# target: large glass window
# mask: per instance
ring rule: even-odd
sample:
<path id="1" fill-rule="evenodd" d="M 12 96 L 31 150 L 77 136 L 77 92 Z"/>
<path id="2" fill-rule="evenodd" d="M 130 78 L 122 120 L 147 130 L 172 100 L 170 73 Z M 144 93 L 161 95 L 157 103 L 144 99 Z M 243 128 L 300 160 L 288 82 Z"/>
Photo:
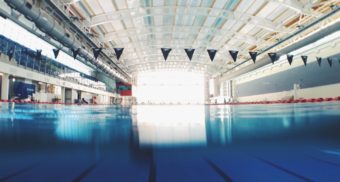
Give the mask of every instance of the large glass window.
<path id="1" fill-rule="evenodd" d="M 54 55 L 52 49 L 56 48 L 46 42 L 15 23 L 7 19 L 4 19 L 0 17 L 0 35 L 2 35 L 20 44 L 33 50 L 42 50 L 42 54 L 50 58 L 54 59 Z M 92 69 L 79 61 L 75 60 L 70 56 L 61 50 L 56 61 L 75 69 L 86 74 L 91 75 Z"/>
<path id="2" fill-rule="evenodd" d="M 136 81 L 136 86 L 134 87 L 133 94 L 136 98 L 138 103 L 153 103 L 188 104 L 204 103 L 204 74 L 200 73 L 189 72 L 181 71 L 172 71 L 158 70 L 160 71 L 146 72 L 141 72 L 137 74 Z"/>

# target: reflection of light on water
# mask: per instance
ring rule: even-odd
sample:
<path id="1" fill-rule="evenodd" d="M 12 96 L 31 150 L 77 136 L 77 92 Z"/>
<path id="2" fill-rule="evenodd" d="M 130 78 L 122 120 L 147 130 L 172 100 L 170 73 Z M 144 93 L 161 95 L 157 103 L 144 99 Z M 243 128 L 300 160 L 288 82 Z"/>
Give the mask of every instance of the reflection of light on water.
<path id="1" fill-rule="evenodd" d="M 57 121 L 56 134 L 59 138 L 67 141 L 87 143 L 92 141 L 96 136 L 93 135 L 97 134 L 95 132 L 96 129 L 103 127 L 98 121 L 103 117 L 99 114 L 95 114 L 91 113 L 91 110 L 80 110 L 74 109 L 72 110 L 59 110 L 56 118 L 59 120 Z"/>
<path id="2" fill-rule="evenodd" d="M 335 151 L 333 150 L 334 151 L 330 150 L 321 150 L 325 153 L 335 155 L 340 157 L 340 152 L 339 151 Z"/>
<path id="3" fill-rule="evenodd" d="M 142 145 L 171 146 L 188 145 L 206 145 L 207 141 L 206 137 L 205 118 L 205 111 L 204 106 L 187 106 L 183 105 L 169 106 L 148 106 L 138 105 L 133 109 L 136 113 L 136 117 L 134 117 L 134 124 L 137 128 L 138 132 L 139 142 Z"/>
<path id="4" fill-rule="evenodd" d="M 221 115 L 222 116 L 220 116 L 223 123 L 223 129 L 221 126 L 221 141 L 223 144 L 227 143 L 231 143 L 232 139 L 232 124 L 231 111 L 231 107 L 229 106 L 225 106 L 222 110 Z"/>
<path id="5" fill-rule="evenodd" d="M 118 111 L 113 107 L 104 107 L 96 106 L 92 108 L 90 107 L 73 107 L 69 109 L 64 109 L 56 111 L 54 118 L 56 119 L 56 128 L 55 133 L 58 138 L 62 140 L 80 143 L 94 143 L 92 142 L 108 143 L 114 139 L 111 135 L 120 136 L 126 136 L 130 129 L 131 128 L 125 129 L 126 126 L 130 126 L 129 122 L 132 120 L 127 117 L 127 119 L 125 115 L 121 116 L 123 111 L 119 110 Z M 117 121 L 128 121 L 126 122 L 122 122 L 117 125 Z"/>
<path id="6" fill-rule="evenodd" d="M 282 121 L 284 128 L 289 128 L 291 123 L 292 122 L 288 119 L 290 118 L 285 117 L 281 119 L 283 120 Z"/>
<path id="7" fill-rule="evenodd" d="M 59 121 L 56 130 L 56 135 L 60 138 L 64 140 L 71 141 L 84 142 L 88 142 L 91 140 L 92 128 L 86 121 L 83 122 L 74 120 L 62 119 L 60 120 Z"/>
<path id="8" fill-rule="evenodd" d="M 220 106 L 215 106 L 210 108 L 209 122 L 207 124 L 209 135 L 208 140 L 209 138 L 209 143 L 214 144 L 223 144 L 221 145 L 233 143 L 232 142 L 232 113 L 231 106 L 226 105 Z"/>

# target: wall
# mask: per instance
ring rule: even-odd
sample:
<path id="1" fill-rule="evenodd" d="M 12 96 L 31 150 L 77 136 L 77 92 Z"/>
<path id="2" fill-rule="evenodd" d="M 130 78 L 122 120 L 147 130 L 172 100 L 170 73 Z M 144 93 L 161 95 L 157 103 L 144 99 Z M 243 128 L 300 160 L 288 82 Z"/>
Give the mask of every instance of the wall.
<path id="1" fill-rule="evenodd" d="M 71 98 L 73 99 L 71 99 L 73 103 L 74 103 L 77 98 L 78 100 L 78 94 L 77 90 L 72 90 L 72 97 Z"/>
<path id="2" fill-rule="evenodd" d="M 340 75 L 339 71 L 340 67 L 340 56 L 339 52 L 340 48 L 340 32 L 335 33 L 297 50 L 289 53 L 294 56 L 292 65 L 289 65 L 286 55 L 282 55 L 279 60 L 273 64 L 269 64 L 263 67 L 233 79 L 233 93 L 238 101 L 252 101 L 275 100 L 294 98 L 308 98 L 331 97 L 340 96 L 339 88 L 340 80 Z M 300 55 L 304 55 L 308 56 L 307 66 L 304 65 Z M 319 57 L 323 58 L 319 67 L 315 57 Z M 332 67 L 330 67 L 327 58 L 332 58 Z"/>
<path id="3" fill-rule="evenodd" d="M 116 80 L 113 79 L 109 77 L 108 76 L 101 72 L 97 72 L 96 74 L 96 78 L 106 84 L 107 90 L 110 92 L 115 92 L 116 90 Z"/>
<path id="4" fill-rule="evenodd" d="M 90 93 L 84 92 L 82 92 L 81 95 L 81 97 L 85 99 L 86 101 L 90 103 L 91 99 L 92 101 L 93 96 L 95 96 L 95 95 Z"/>
<path id="5" fill-rule="evenodd" d="M 255 95 L 292 90 L 294 84 L 298 84 L 301 89 L 315 87 L 332 84 L 340 83 L 340 75 L 339 73 L 340 65 L 338 62 L 338 58 L 340 61 L 340 56 L 336 56 L 338 57 L 334 57 L 333 65 L 331 68 L 325 58 L 322 62 L 321 68 L 319 67 L 317 62 L 309 63 L 306 67 L 302 66 L 294 68 L 278 73 L 265 77 L 253 80 L 249 82 L 244 83 L 237 85 L 237 93 L 238 97 L 241 97 Z"/>
<path id="6" fill-rule="evenodd" d="M 323 98 L 336 97 L 340 96 L 340 91 L 339 93 L 340 87 L 340 83 L 336 84 L 334 84 L 322 86 L 303 89 L 285 91 L 272 93 L 263 94 L 248 96 L 243 97 L 239 97 L 237 100 L 240 102 L 244 102 L 263 101 L 268 101 L 285 100 L 293 98 L 297 99 L 299 98 L 303 98 L 307 99 L 312 98 Z"/>

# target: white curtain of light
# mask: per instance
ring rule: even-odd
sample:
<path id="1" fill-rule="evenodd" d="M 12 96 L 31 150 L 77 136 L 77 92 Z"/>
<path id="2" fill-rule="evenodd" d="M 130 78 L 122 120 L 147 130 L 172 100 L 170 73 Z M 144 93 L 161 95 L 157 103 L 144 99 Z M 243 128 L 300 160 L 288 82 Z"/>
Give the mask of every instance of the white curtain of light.
<path id="1" fill-rule="evenodd" d="M 136 85 L 133 90 L 133 94 L 136 98 L 138 103 L 175 104 L 191 104 L 204 103 L 204 73 L 198 73 L 182 71 L 174 71 L 158 70 L 160 71 L 141 72 L 137 74 L 136 81 Z"/>
<path id="2" fill-rule="evenodd" d="M 182 145 L 189 146 L 187 145 L 203 146 L 207 144 L 207 138 L 205 122 L 205 109 L 204 105 L 164 105 L 160 106 L 144 105 L 134 105 L 132 109 L 136 117 L 133 118 L 133 125 L 137 128 L 138 134 L 139 144 L 147 146 L 151 145 L 156 146 L 178 146 Z"/>

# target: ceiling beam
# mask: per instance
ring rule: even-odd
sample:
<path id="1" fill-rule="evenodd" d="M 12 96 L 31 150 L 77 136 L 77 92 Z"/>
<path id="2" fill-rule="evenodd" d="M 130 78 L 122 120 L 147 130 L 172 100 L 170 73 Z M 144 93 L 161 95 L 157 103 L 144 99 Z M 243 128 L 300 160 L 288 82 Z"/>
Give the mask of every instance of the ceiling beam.
<path id="1" fill-rule="evenodd" d="M 310 8 L 311 3 L 304 4 L 297 0 L 269 0 L 269 2 L 273 2 L 283 6 L 297 12 L 298 13 L 315 17 L 319 17 L 323 14 L 321 13 L 319 13 L 311 10 L 313 9 Z"/>
<path id="2" fill-rule="evenodd" d="M 200 31 L 199 26 L 187 27 L 177 27 L 171 30 L 170 27 L 164 26 L 163 29 L 158 29 L 158 27 L 138 29 L 133 28 L 129 29 L 106 33 L 102 38 L 103 41 L 106 42 L 119 39 L 121 37 L 131 37 L 131 39 L 136 40 L 141 40 L 141 38 L 150 35 L 163 35 L 168 34 L 173 36 L 176 35 L 188 37 L 191 35 L 196 35 L 201 34 L 208 35 L 212 35 L 216 36 L 217 35 L 225 37 L 235 38 L 236 39 L 252 45 L 256 44 L 261 40 L 247 34 L 241 33 L 231 30 L 226 30 L 210 31 L 209 27 L 204 27 L 205 30 L 201 30 Z M 150 29 L 151 29 L 155 30 L 151 32 Z M 184 39 L 188 41 L 188 38 Z M 138 34 L 135 33 L 138 32 Z M 190 43 L 192 43 L 191 40 Z"/>
<path id="3" fill-rule="evenodd" d="M 250 14 L 222 9 L 207 7 L 191 7 L 189 8 L 185 6 L 176 7 L 178 12 L 184 12 L 183 16 L 200 16 L 213 17 L 242 22 L 254 25 L 270 31 L 275 31 L 273 32 L 282 31 L 289 31 L 283 25 L 277 24 L 265 18 L 254 16 Z M 92 27 L 108 23 L 115 21 L 119 21 L 123 20 L 127 18 L 131 18 L 135 21 L 143 21 L 143 19 L 147 17 L 160 16 L 174 16 L 179 15 L 175 10 L 175 6 L 163 6 L 161 7 L 146 7 L 135 9 L 126 9 L 113 12 L 97 15 L 92 17 L 90 23 L 90 27 Z M 209 14 L 208 10 L 212 10 L 221 12 L 218 15 L 214 14 Z M 150 11 L 152 13 L 146 13 Z"/>

